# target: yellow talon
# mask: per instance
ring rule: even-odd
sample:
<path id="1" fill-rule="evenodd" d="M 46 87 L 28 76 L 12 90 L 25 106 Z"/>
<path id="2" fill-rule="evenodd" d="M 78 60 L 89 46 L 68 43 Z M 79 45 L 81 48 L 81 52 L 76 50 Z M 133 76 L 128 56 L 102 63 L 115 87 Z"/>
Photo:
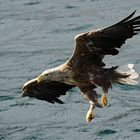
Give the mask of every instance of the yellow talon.
<path id="1" fill-rule="evenodd" d="M 101 103 L 104 108 L 107 104 L 107 98 L 105 94 L 102 94 L 101 99 Z"/>
<path id="2" fill-rule="evenodd" d="M 86 119 L 86 121 L 89 122 L 94 118 L 93 112 L 90 110 L 87 112 Z"/>

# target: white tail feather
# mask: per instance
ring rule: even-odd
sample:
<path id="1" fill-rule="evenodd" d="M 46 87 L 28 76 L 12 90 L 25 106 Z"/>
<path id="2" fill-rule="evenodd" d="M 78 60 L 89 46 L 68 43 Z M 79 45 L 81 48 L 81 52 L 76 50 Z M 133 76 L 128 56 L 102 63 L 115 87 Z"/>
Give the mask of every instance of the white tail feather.
<path id="1" fill-rule="evenodd" d="M 128 77 L 124 78 L 120 78 L 117 80 L 119 83 L 132 85 L 136 85 L 138 82 L 135 80 L 133 79 L 137 79 L 139 76 L 140 75 L 136 72 L 135 71 L 133 68 L 134 66 L 134 64 L 129 64 L 127 65 L 121 66 L 116 69 L 116 72 L 121 74 L 124 75 L 130 75 Z"/>

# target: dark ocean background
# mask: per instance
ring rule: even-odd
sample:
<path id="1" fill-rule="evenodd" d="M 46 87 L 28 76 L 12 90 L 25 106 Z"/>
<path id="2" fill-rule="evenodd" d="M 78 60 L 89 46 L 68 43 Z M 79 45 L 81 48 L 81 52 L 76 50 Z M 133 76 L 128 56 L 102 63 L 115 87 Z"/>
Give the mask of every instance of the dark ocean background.
<path id="1" fill-rule="evenodd" d="M 0 0 L 0 140 L 81 140 L 85 140 L 89 139 L 94 140 L 140 140 L 140 84 L 133 86 L 114 85 L 112 90 L 109 91 L 108 98 L 108 106 L 103 109 L 97 108 L 95 110 L 95 119 L 90 123 L 86 123 L 85 116 L 89 105 L 79 94 L 78 89 L 71 90 L 66 96 L 60 97 L 64 101 L 64 105 L 55 104 L 53 105 L 46 102 L 28 98 L 21 98 L 21 87 L 26 81 L 35 77 L 47 69 L 57 66 L 67 60 L 72 54 L 74 46 L 74 38 L 77 34 L 88 31 L 94 28 L 100 28 L 111 25 L 115 23 L 128 15 L 136 9 L 137 9 L 136 15 L 140 14 L 140 0 L 75 0 L 71 1 L 65 0 Z M 140 72 L 140 35 L 138 35 L 127 41 L 123 48 L 121 48 L 119 55 L 114 57 L 107 57 L 105 60 L 108 66 L 122 65 L 134 62 L 136 71 Z"/>

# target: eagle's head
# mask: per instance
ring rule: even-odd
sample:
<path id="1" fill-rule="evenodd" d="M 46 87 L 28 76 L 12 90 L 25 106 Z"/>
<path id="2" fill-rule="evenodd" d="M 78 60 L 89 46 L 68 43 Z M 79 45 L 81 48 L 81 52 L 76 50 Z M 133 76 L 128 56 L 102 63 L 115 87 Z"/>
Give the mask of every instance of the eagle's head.
<path id="1" fill-rule="evenodd" d="M 34 97 L 35 95 L 37 82 L 36 78 L 31 80 L 30 80 L 23 85 L 22 90 L 22 97 L 29 96 L 30 97 Z"/>
<path id="2" fill-rule="evenodd" d="M 28 81 L 29 82 L 26 82 L 22 88 L 22 96 L 25 97 L 23 96 L 35 97 L 39 91 L 37 91 L 41 88 L 40 87 L 44 88 L 44 84 L 49 82 L 52 81 L 60 81 L 61 77 L 61 74 L 59 74 L 59 70 L 58 70 L 55 68 L 51 69 L 45 71 L 40 75 L 36 78 Z"/>
<path id="3" fill-rule="evenodd" d="M 61 75 L 59 70 L 56 68 L 52 68 L 54 69 L 49 69 L 45 71 L 40 75 L 37 77 L 38 84 L 39 83 L 44 81 L 48 82 L 46 81 L 59 81 L 61 79 Z"/>
<path id="4" fill-rule="evenodd" d="M 52 79 L 52 74 L 48 73 L 43 73 L 37 77 L 38 84 L 39 83 L 44 81 L 48 81 Z"/>

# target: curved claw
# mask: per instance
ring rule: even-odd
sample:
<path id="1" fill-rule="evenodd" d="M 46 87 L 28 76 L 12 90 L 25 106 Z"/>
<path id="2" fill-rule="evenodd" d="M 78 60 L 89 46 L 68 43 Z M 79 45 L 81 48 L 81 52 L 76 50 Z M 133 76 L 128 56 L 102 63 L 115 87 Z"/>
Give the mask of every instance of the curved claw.
<path id="1" fill-rule="evenodd" d="M 106 94 L 102 94 L 101 99 L 101 103 L 104 108 L 107 104 L 107 99 Z"/>
<path id="2" fill-rule="evenodd" d="M 86 121 L 89 122 L 94 118 L 94 115 L 92 111 L 90 109 L 87 113 L 86 117 Z"/>

